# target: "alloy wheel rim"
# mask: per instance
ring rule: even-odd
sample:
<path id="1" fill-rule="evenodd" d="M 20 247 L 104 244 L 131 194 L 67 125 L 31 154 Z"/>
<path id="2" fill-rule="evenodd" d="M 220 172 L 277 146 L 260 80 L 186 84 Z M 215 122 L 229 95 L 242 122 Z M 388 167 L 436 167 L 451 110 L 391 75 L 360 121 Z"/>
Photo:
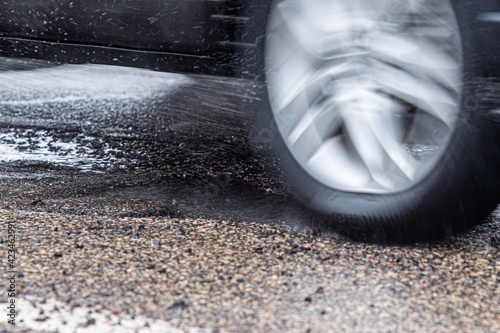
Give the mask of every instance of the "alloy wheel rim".
<path id="1" fill-rule="evenodd" d="M 322 184 L 343 191 L 369 193 L 395 193 L 406 189 L 418 183 L 430 172 L 444 152 L 453 132 L 458 114 L 461 96 L 462 54 L 458 27 L 450 1 L 415 0 L 399 1 L 397 6 L 386 5 L 386 1 L 360 0 L 355 1 L 301 0 L 284 0 L 276 3 L 272 10 L 267 29 L 265 62 L 269 101 L 279 131 L 286 145 L 301 167 Z"/>

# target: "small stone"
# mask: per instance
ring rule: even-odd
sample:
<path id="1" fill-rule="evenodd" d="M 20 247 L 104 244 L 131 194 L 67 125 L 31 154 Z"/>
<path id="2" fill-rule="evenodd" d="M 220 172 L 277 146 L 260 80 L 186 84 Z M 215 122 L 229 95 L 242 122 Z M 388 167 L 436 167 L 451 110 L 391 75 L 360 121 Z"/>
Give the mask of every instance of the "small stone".
<path id="1" fill-rule="evenodd" d="M 50 318 L 46 316 L 45 317 L 41 317 L 35 318 L 35 321 L 40 322 L 44 322 Z"/>
<path id="2" fill-rule="evenodd" d="M 95 325 L 96 324 L 96 320 L 93 318 L 89 318 L 86 323 L 86 327 L 87 326 Z"/>
<path id="3" fill-rule="evenodd" d="M 175 310 L 177 309 L 181 309 L 183 310 L 187 308 L 188 306 L 186 302 L 182 299 L 176 301 L 168 308 L 171 309 Z"/>

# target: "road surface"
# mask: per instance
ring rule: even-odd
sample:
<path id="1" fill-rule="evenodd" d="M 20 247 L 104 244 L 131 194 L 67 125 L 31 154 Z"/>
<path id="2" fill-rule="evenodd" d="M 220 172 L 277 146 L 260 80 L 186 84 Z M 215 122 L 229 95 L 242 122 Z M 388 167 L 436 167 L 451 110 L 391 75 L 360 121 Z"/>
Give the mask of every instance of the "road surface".
<path id="1" fill-rule="evenodd" d="M 296 206 L 288 196 L 279 172 L 269 172 L 275 157 L 266 153 L 265 140 L 252 151 L 246 137 L 252 126 L 252 109 L 260 89 L 250 81 L 202 76 L 192 76 L 95 65 L 55 66 L 51 64 L 6 61 L 0 72 L 2 98 L 0 102 L 0 246 L 5 277 L 2 281 L 0 331 L 13 332 L 15 327 L 8 323 L 8 301 L 16 300 L 15 328 L 20 332 L 148 332 L 500 332 L 500 213 L 495 211 L 485 223 L 467 233 L 438 242 L 401 246 L 357 243 L 332 232 L 319 232 L 311 226 L 312 215 Z M 15 233 L 16 259 L 8 263 L 9 230 Z M 16 271 L 14 278 L 16 297 L 9 298 L 11 270 Z"/>

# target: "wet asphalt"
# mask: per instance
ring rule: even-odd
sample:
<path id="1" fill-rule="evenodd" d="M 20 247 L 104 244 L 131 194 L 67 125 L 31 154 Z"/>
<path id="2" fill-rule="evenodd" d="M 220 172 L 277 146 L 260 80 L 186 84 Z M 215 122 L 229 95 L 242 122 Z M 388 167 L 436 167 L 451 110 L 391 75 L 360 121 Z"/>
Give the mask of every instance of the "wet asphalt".
<path id="1" fill-rule="evenodd" d="M 357 243 L 332 232 L 319 232 L 311 227 L 312 216 L 294 203 L 281 176 L 273 167 L 277 162 L 264 141 L 248 143 L 254 129 L 253 114 L 262 88 L 251 81 L 205 76 L 159 73 L 134 69 L 93 65 L 56 66 L 49 63 L 4 60 L 0 66 L 1 101 L 0 106 L 0 231 L 3 254 L 8 222 L 15 223 L 18 242 L 18 297 L 31 296 L 60 301 L 72 308 L 88 307 L 89 315 L 103 311 L 164 320 L 176 327 L 200 327 L 215 331 L 256 332 L 495 332 L 500 330 L 500 214 L 494 213 L 482 225 L 462 235 L 437 242 L 403 246 Z M 40 311 L 40 323 L 58 311 Z M 22 308 L 17 316 L 19 330 L 31 331 L 22 325 Z M 0 329 L 13 330 L 3 319 Z M 7 302 L 7 293 L 1 293 L 0 303 Z"/>

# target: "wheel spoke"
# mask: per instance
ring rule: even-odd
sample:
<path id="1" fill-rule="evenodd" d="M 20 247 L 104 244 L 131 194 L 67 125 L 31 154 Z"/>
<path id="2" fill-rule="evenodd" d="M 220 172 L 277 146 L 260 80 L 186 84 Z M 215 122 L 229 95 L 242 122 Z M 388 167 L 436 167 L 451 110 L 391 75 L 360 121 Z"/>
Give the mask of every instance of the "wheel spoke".
<path id="1" fill-rule="evenodd" d="M 320 56 L 315 51 L 315 39 L 322 36 L 323 32 L 317 27 L 315 23 L 311 21 L 307 14 L 306 8 L 304 8 L 300 1 L 285 1 L 278 4 L 276 8 L 276 11 L 280 18 L 280 22 L 275 22 L 270 27 L 270 29 L 274 29 L 279 28 L 279 34 L 292 38 L 291 42 L 294 42 L 309 52 L 316 57 Z"/>
<path id="2" fill-rule="evenodd" d="M 357 163 L 353 163 L 353 158 L 359 158 L 351 155 L 346 149 L 345 143 L 340 135 L 324 141 L 315 154 L 308 159 L 307 164 L 312 172 L 324 175 L 327 181 L 338 184 L 341 186 L 359 188 L 369 188 L 372 178 L 366 166 L 360 161 Z"/>
<path id="3" fill-rule="evenodd" d="M 364 112 L 365 118 L 377 140 L 386 153 L 397 168 L 406 176 L 408 180 L 413 180 L 419 163 L 414 157 L 403 148 L 400 138 L 397 138 L 397 134 L 393 125 L 395 121 L 394 116 L 390 113 L 385 110 L 379 110 L 382 112 Z"/>
<path id="4" fill-rule="evenodd" d="M 346 16 L 338 13 L 345 13 L 347 9 L 345 5 L 339 2 L 329 2 L 314 0 L 298 0 L 296 1 L 284 1 L 278 4 L 276 8 L 279 15 L 269 26 L 270 30 L 278 33 L 282 39 L 286 39 L 291 44 L 300 46 L 302 50 L 306 52 L 316 59 L 325 60 L 341 56 L 345 56 L 345 50 L 343 47 L 343 43 L 351 38 L 356 27 L 368 27 L 374 24 L 373 20 L 358 14 Z M 311 3 L 321 3 L 321 9 L 311 10 Z"/>
<path id="5" fill-rule="evenodd" d="M 423 78 L 418 78 L 406 72 L 396 69 L 386 67 L 379 70 L 381 73 L 372 73 L 369 78 L 381 85 L 380 88 L 384 93 L 394 96 L 438 118 L 448 125 L 454 124 L 455 116 L 455 112 L 457 105 L 457 98 L 448 90 L 430 80 Z"/>
<path id="6" fill-rule="evenodd" d="M 427 77 L 455 92 L 459 90 L 460 79 L 457 72 L 459 66 L 453 56 L 449 55 L 433 46 L 422 42 L 411 36 L 405 35 L 400 35 L 396 36 L 385 36 L 372 42 L 366 47 L 372 51 L 371 55 L 375 59 L 388 64 L 395 68 L 399 68 L 420 77 Z"/>
<path id="7" fill-rule="evenodd" d="M 306 131 L 314 131 L 317 136 L 322 140 L 324 140 L 331 136 L 336 130 L 338 130 L 341 124 L 341 117 L 335 109 L 335 102 L 331 100 L 316 105 L 308 109 L 293 127 L 288 136 L 291 144 L 295 144 Z"/>
<path id="8" fill-rule="evenodd" d="M 387 159 L 383 150 L 377 139 L 366 120 L 364 115 L 359 112 L 353 112 L 344 118 L 345 123 L 349 138 L 356 152 L 359 156 L 369 172 L 372 179 L 385 188 L 391 188 L 392 186 L 385 181 L 385 176 L 387 168 Z"/>
<path id="9" fill-rule="evenodd" d="M 269 85 L 277 84 L 282 81 L 285 86 L 280 86 L 280 93 L 271 97 L 271 101 L 276 103 L 278 113 L 289 108 L 295 108 L 294 104 L 298 99 L 305 98 L 309 103 L 313 103 L 320 95 L 329 93 L 334 79 L 338 79 L 358 68 L 350 63 L 343 63 L 336 66 L 324 68 L 316 71 L 312 70 L 299 77 L 288 71 L 284 70 L 280 73 L 275 73 L 274 80 L 270 80 Z"/>

